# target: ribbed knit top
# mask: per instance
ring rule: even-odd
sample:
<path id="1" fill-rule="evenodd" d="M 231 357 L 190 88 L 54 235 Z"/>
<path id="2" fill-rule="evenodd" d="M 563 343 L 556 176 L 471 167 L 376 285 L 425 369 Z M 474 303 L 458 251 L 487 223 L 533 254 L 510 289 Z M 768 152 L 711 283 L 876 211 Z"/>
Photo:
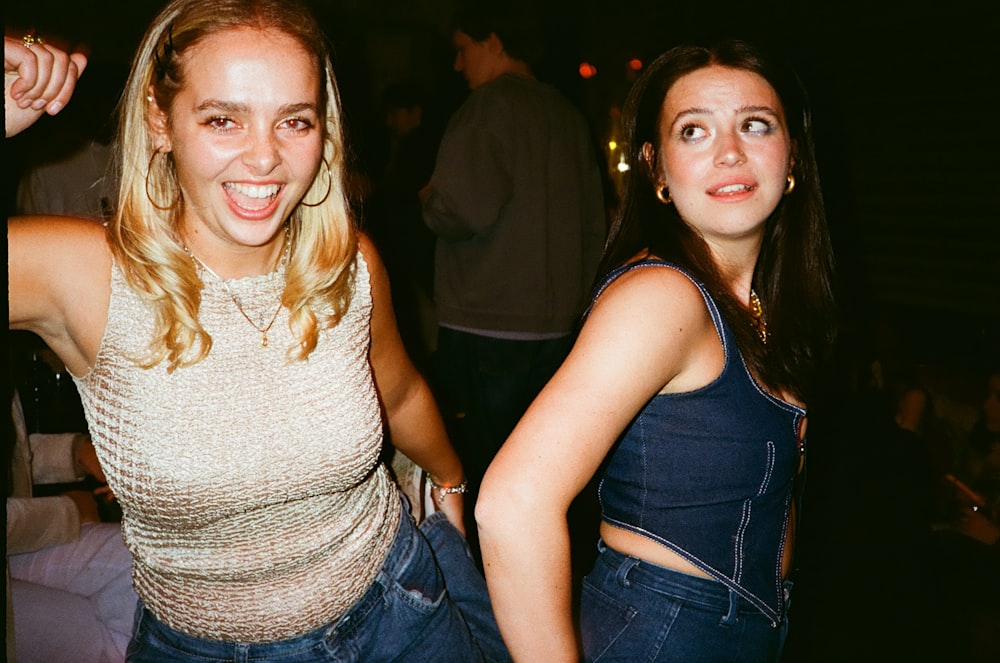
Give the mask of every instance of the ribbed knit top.
<path id="1" fill-rule="evenodd" d="M 153 316 L 147 305 L 127 284 L 118 266 L 113 266 L 107 328 L 93 369 L 77 381 L 95 446 L 110 485 L 123 508 L 123 536 L 134 557 L 134 587 L 145 605 L 166 625 L 195 636 L 228 641 L 266 642 L 302 634 L 338 618 L 364 593 L 376 575 L 397 530 L 400 510 L 396 489 L 380 459 L 383 421 L 368 358 L 372 304 L 369 273 L 359 254 L 353 295 L 348 309 L 337 326 L 322 331 L 316 348 L 306 361 L 290 361 L 285 354 L 294 341 L 288 327 L 288 311 L 282 308 L 269 332 L 269 345 L 261 347 L 261 334 L 247 322 L 220 280 L 205 272 L 199 319 L 214 341 L 210 353 L 202 362 L 168 373 L 164 364 L 144 370 L 132 358 L 145 356 L 153 330 Z M 285 281 L 283 268 L 273 274 L 226 281 L 251 317 L 266 324 L 277 307 Z"/>

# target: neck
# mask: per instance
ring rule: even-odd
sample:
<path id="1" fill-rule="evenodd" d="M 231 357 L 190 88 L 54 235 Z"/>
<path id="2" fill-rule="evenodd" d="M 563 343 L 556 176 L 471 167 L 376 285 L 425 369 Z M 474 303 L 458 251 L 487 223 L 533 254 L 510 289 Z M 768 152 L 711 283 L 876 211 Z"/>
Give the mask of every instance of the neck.
<path id="1" fill-rule="evenodd" d="M 197 242 L 198 235 L 191 238 L 182 236 L 183 247 L 208 271 L 222 280 L 236 279 L 267 274 L 275 272 L 287 255 L 289 238 L 286 231 L 282 231 L 275 239 L 265 245 L 257 247 L 227 245 L 221 248 L 208 242 Z"/>
<path id="2" fill-rule="evenodd" d="M 497 60 L 493 77 L 489 80 L 495 80 L 504 75 L 510 74 L 532 79 L 534 78 L 533 72 L 527 63 L 522 60 L 516 59 L 509 56 L 504 53 L 501 58 Z"/>
<path id="3" fill-rule="evenodd" d="M 743 241 L 722 244 L 706 240 L 715 262 L 725 282 L 729 284 L 730 290 L 739 301 L 747 301 L 748 299 L 756 266 L 760 251 L 760 237 L 750 241 Z"/>

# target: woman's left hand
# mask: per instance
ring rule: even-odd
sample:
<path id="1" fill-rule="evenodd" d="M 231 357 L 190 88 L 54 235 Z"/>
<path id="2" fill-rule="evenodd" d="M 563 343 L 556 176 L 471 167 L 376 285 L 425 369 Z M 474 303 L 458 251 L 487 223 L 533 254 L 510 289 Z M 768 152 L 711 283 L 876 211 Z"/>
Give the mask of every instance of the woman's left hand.
<path id="1" fill-rule="evenodd" d="M 87 64 L 87 57 L 80 53 L 69 54 L 60 49 L 32 38 L 16 39 L 4 37 L 5 78 L 5 136 L 12 137 L 32 124 L 44 113 L 54 115 L 63 109 L 70 99 L 77 81 Z"/>

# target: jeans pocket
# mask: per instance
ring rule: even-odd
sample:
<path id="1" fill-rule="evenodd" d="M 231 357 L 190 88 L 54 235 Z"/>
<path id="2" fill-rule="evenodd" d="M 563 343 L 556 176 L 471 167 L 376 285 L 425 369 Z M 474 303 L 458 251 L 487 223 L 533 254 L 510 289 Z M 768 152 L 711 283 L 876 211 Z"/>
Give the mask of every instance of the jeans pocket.
<path id="1" fill-rule="evenodd" d="M 422 535 L 414 531 L 414 547 L 408 560 L 392 580 L 389 591 L 405 604 L 420 612 L 431 613 L 439 607 L 446 595 L 444 579 L 429 544 Z"/>
<path id="2" fill-rule="evenodd" d="M 584 578 L 581 593 L 581 630 L 584 653 L 587 661 L 599 661 L 623 634 L 638 613 L 635 607 L 621 602 L 605 593 Z"/>

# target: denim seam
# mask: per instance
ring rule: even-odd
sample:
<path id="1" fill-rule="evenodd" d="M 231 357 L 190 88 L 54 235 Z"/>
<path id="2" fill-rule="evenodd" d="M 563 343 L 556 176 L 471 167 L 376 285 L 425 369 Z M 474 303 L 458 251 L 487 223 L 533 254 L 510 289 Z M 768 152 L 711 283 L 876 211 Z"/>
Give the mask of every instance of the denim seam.
<path id="1" fill-rule="evenodd" d="M 642 473 L 641 502 L 639 527 L 645 527 L 645 517 L 648 511 L 647 509 L 648 487 L 649 483 L 648 478 L 648 468 L 647 461 L 649 457 L 647 448 L 648 446 L 645 424 L 641 418 L 638 422 L 640 435 L 639 435 L 642 445 Z"/>

